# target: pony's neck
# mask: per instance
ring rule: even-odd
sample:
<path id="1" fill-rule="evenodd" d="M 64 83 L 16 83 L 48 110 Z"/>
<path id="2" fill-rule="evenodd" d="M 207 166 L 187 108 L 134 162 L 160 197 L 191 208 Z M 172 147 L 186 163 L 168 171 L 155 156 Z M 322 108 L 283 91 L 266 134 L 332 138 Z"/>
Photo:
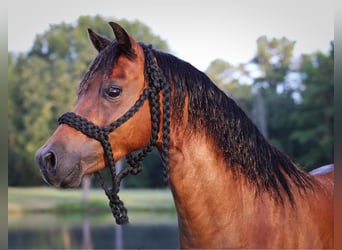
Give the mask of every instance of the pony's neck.
<path id="1" fill-rule="evenodd" d="M 208 232 L 212 230 L 220 231 L 225 228 L 233 228 L 238 229 L 239 225 L 232 225 L 233 222 L 240 221 L 232 218 L 239 216 L 246 216 L 243 211 L 245 207 L 250 208 L 255 197 L 251 192 L 244 192 L 245 187 L 241 181 L 235 181 L 229 167 L 222 157 L 218 157 L 214 152 L 214 148 L 205 136 L 178 133 L 178 135 L 173 135 L 170 143 L 169 158 L 169 163 L 170 185 L 173 195 L 178 216 L 179 230 L 179 235 L 182 248 L 187 247 L 202 246 L 209 242 L 211 243 L 215 241 L 219 245 L 223 244 L 220 238 L 215 239 L 216 235 L 215 232 Z M 236 240 L 239 240 L 238 231 L 224 237 L 231 237 L 232 246 Z"/>
<path id="2" fill-rule="evenodd" d="M 272 197 L 270 193 L 266 191 L 257 193 L 257 189 L 251 185 L 243 175 L 238 176 L 234 175 L 229 164 L 216 151 L 210 138 L 202 134 L 180 129 L 181 125 L 177 129 L 173 126 L 171 130 L 169 156 L 169 170 L 170 186 L 177 211 L 180 246 L 182 248 L 262 248 L 276 246 L 282 247 L 283 242 L 277 240 L 280 234 L 275 233 L 280 228 L 288 227 L 288 238 L 294 242 L 283 243 L 296 248 L 296 241 L 301 232 L 296 229 L 297 220 L 289 221 L 284 225 L 284 218 L 304 218 L 301 223 L 305 223 L 305 215 L 309 213 L 311 208 L 308 202 L 317 202 L 317 198 L 309 191 L 304 201 L 300 191 L 293 191 L 293 195 L 297 205 L 302 209 L 298 215 L 298 209 L 293 209 L 288 200 L 284 200 L 285 204 L 280 203 Z M 286 176 L 291 188 L 295 188 L 295 184 Z M 265 235 L 274 235 L 269 238 Z"/>

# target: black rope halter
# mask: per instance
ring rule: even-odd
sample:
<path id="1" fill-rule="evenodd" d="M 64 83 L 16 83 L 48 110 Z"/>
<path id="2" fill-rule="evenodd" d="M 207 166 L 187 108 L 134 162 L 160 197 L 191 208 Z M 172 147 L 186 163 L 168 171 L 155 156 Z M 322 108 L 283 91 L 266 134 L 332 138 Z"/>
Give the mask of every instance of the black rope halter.
<path id="1" fill-rule="evenodd" d="M 107 186 L 99 172 L 95 172 L 94 175 L 104 190 L 109 200 L 109 204 L 117 224 L 124 224 L 128 222 L 127 210 L 118 195 L 120 184 L 122 179 L 129 174 L 137 175 L 142 169 L 141 162 L 156 144 L 158 137 L 160 118 L 160 113 L 159 92 L 162 91 L 163 113 L 162 144 L 161 156 L 163 167 L 163 173 L 164 181 L 167 182 L 168 178 L 168 156 L 169 144 L 170 122 L 170 96 L 171 90 L 169 84 L 155 60 L 152 49 L 141 43 L 145 57 L 145 76 L 148 80 L 149 84 L 143 91 L 136 103 L 121 117 L 114 122 L 107 126 L 100 127 L 80 116 L 72 112 L 68 112 L 62 115 L 58 120 L 58 124 L 66 124 L 78 130 L 84 134 L 100 142 L 104 151 L 105 165 L 109 168 L 112 179 L 112 183 L 111 188 Z M 152 130 L 149 144 L 138 152 L 128 154 L 126 157 L 129 167 L 123 169 L 117 174 L 111 145 L 109 141 L 109 134 L 128 120 L 137 112 L 147 99 L 149 100 L 152 125 Z"/>

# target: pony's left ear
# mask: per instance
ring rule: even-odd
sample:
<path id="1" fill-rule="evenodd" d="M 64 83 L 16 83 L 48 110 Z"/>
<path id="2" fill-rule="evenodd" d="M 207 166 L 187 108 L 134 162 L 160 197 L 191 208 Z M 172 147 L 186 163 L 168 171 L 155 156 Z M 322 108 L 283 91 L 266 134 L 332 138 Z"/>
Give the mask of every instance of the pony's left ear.
<path id="1" fill-rule="evenodd" d="M 131 41 L 129 36 L 125 30 L 118 24 L 113 22 L 109 22 L 109 24 L 113 30 L 114 33 L 117 41 L 120 47 L 127 56 L 130 56 L 134 54 Z"/>
<path id="2" fill-rule="evenodd" d="M 93 45 L 98 52 L 100 52 L 112 42 L 108 39 L 94 32 L 93 30 L 89 29 L 88 28 L 88 33 L 91 41 Z"/>

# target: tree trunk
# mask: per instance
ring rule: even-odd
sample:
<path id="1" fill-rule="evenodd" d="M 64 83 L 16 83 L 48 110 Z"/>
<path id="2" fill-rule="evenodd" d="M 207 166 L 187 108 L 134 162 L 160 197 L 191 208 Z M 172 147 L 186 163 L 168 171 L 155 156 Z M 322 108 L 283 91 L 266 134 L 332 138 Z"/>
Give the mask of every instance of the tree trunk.
<path id="1" fill-rule="evenodd" d="M 87 202 L 88 201 L 89 193 L 91 185 L 91 180 L 90 175 L 85 175 L 84 177 L 83 175 L 82 182 L 82 187 L 83 191 L 82 196 L 82 200 L 83 202 Z"/>
<path id="2" fill-rule="evenodd" d="M 264 138 L 268 138 L 267 120 L 266 117 L 266 107 L 264 99 L 262 93 L 262 91 L 259 86 L 256 89 L 255 100 L 255 104 L 253 108 L 253 110 L 254 120 L 261 133 L 266 137 Z"/>

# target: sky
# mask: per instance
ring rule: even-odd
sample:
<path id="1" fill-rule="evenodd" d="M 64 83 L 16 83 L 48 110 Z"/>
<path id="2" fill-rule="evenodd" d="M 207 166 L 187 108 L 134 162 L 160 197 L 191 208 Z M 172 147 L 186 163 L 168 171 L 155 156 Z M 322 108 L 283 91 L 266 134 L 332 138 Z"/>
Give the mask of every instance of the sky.
<path id="1" fill-rule="evenodd" d="M 10 0 L 8 4 L 8 50 L 12 52 L 25 52 L 30 49 L 36 35 L 48 30 L 51 24 L 58 24 L 62 22 L 73 23 L 82 15 L 100 15 L 107 18 L 134 20 L 138 20 L 150 27 L 152 31 L 168 42 L 173 54 L 182 59 L 189 62 L 201 70 L 205 70 L 213 60 L 219 58 L 233 64 L 245 63 L 253 57 L 256 51 L 256 41 L 260 36 L 265 35 L 270 38 L 280 38 L 285 37 L 292 41 L 296 41 L 294 53 L 296 57 L 303 53 L 312 53 L 318 51 L 327 52 L 334 37 L 334 0 L 206 0 L 174 0 L 170 1 L 152 0 L 24 0 Z"/>

